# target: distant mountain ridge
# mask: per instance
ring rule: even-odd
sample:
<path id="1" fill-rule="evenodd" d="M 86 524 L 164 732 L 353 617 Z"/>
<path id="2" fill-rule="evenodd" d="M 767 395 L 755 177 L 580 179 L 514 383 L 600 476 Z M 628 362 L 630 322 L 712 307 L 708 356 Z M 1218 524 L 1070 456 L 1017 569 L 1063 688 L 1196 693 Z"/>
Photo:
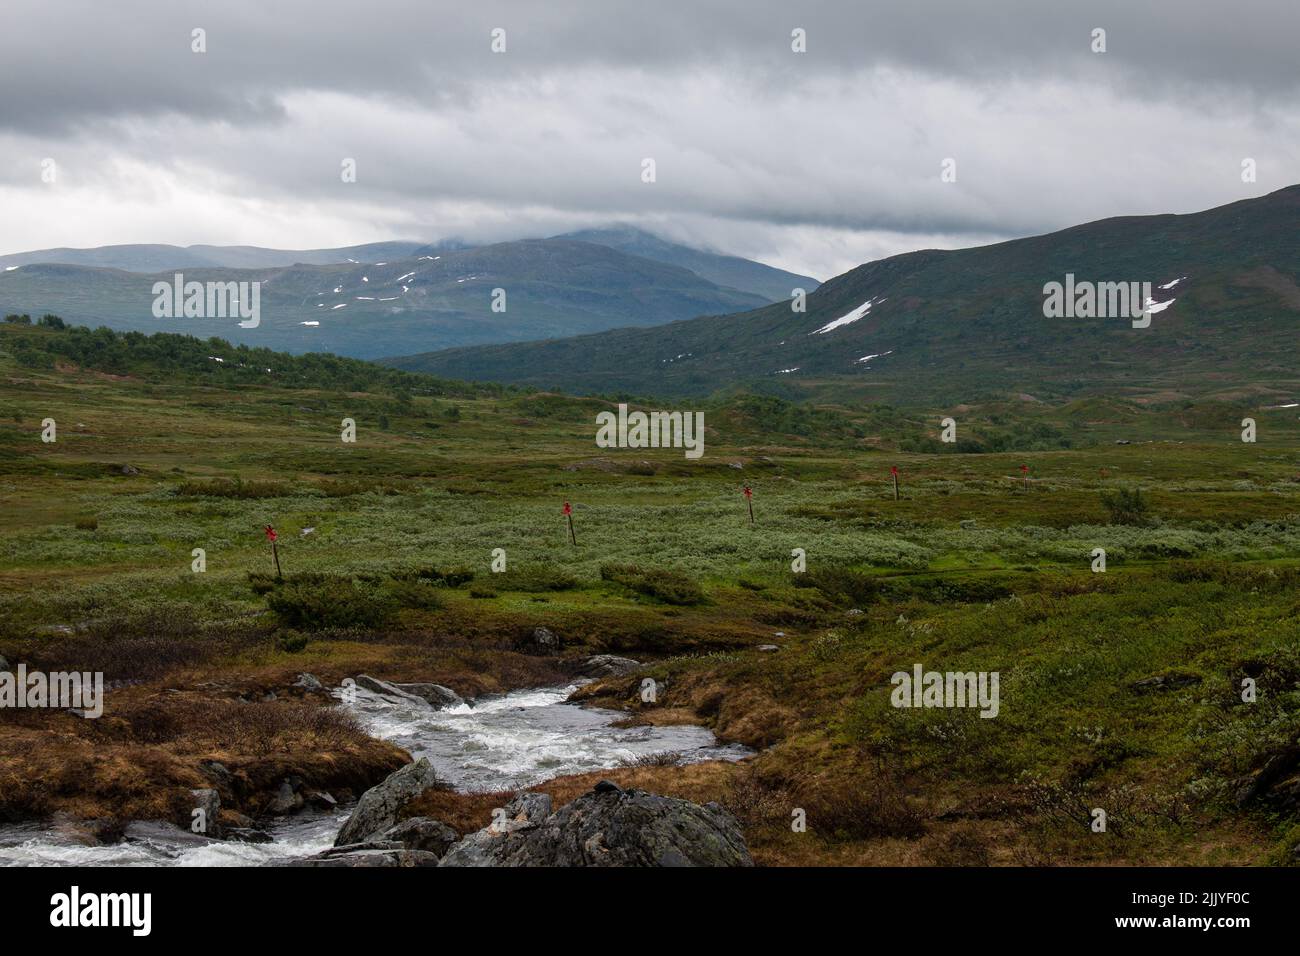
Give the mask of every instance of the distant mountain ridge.
<path id="1" fill-rule="evenodd" d="M 801 288 L 810 292 L 819 285 L 818 280 L 738 257 L 719 254 L 664 240 L 644 230 L 629 226 L 619 226 L 607 228 L 582 230 L 558 237 L 597 243 L 627 253 L 686 268 L 716 284 L 761 295 L 770 301 L 780 301 L 791 297 L 794 289 Z"/>
<path id="2" fill-rule="evenodd" d="M 63 248 L 39 250 L 0 256 L 0 268 L 36 264 L 63 264 L 146 273 L 188 268 L 217 268 L 250 269 L 288 266 L 296 264 L 342 264 L 350 261 L 369 262 L 408 257 L 429 248 L 425 243 L 411 241 L 392 241 L 329 249 L 283 250 L 249 246 L 192 245 L 185 247 L 162 244 L 133 244 L 86 248 Z M 455 243 L 449 248 L 464 248 L 465 244 Z"/>
<path id="3" fill-rule="evenodd" d="M 868 263 L 828 281 L 808 296 L 804 313 L 784 301 L 743 313 L 690 319 L 651 329 L 619 329 L 563 340 L 457 349 L 391 360 L 396 367 L 456 378 L 518 383 L 583 392 L 698 395 L 741 385 L 782 394 L 946 402 L 1029 394 L 1039 398 L 1106 391 L 1168 399 L 1194 391 L 1226 396 L 1249 390 L 1300 399 L 1300 185 L 1194 214 L 1111 218 L 1035 237 L 958 251 L 923 250 Z M 1150 282 L 1154 293 L 1150 328 L 1136 330 L 1127 319 L 1047 319 L 1043 312 L 1044 284 L 1064 281 L 1067 273 L 1089 282 Z"/>
<path id="4" fill-rule="evenodd" d="M 88 258 L 132 264 L 169 262 L 150 273 L 74 263 L 11 263 L 0 267 L 0 312 L 57 313 L 67 321 L 122 330 L 178 332 L 295 352 L 328 351 L 363 359 L 489 342 L 520 341 L 593 332 L 615 327 L 659 324 L 692 316 L 748 310 L 769 302 L 765 296 L 716 284 L 681 266 L 626 253 L 605 245 L 558 237 L 461 248 L 456 244 L 388 243 L 312 253 L 344 262 L 278 264 L 239 269 L 187 264 L 180 252 L 210 261 L 213 247 L 111 247 Z M 261 321 L 257 328 L 245 329 L 228 319 L 156 318 L 152 311 L 154 282 L 172 282 L 179 271 L 187 282 L 259 282 Z M 269 253 L 297 258 L 302 254 L 244 248 L 218 250 L 225 260 L 257 260 Z M 505 311 L 493 311 L 494 300 L 503 303 Z"/>

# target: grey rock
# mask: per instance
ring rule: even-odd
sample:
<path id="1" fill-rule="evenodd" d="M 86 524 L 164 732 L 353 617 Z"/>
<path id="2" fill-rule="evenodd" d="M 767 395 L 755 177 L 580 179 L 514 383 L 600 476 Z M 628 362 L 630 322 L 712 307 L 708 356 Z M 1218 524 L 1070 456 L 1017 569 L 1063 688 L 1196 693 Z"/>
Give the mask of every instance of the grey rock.
<path id="1" fill-rule="evenodd" d="M 309 694 L 325 694 L 329 692 L 324 686 L 321 681 L 312 674 L 304 672 L 299 674 L 292 687 L 300 689 Z"/>
<path id="2" fill-rule="evenodd" d="M 579 667 L 579 673 L 588 677 L 622 676 L 639 670 L 643 665 L 636 660 L 612 655 L 596 655 L 587 658 Z"/>
<path id="3" fill-rule="evenodd" d="M 306 798 L 306 802 L 314 808 L 324 810 L 332 810 L 336 808 L 338 803 L 337 799 L 331 794 L 325 791 L 311 791 Z"/>
<path id="4" fill-rule="evenodd" d="M 364 674 L 358 676 L 354 679 L 357 686 L 383 696 L 410 704 L 414 706 L 422 706 L 428 703 L 425 699 L 402 689 L 395 684 L 377 679 Z"/>
<path id="5" fill-rule="evenodd" d="M 535 627 L 519 645 L 521 650 L 527 653 L 541 655 L 558 654 L 562 646 L 562 641 L 553 631 L 545 627 Z"/>
<path id="6" fill-rule="evenodd" d="M 132 842 L 141 842 L 170 847 L 193 847 L 211 845 L 221 842 L 211 837 L 194 833 L 170 823 L 159 821 L 134 821 L 126 825 L 123 834 L 125 840 Z"/>
<path id="7" fill-rule="evenodd" d="M 500 865 L 497 861 L 497 855 L 505 839 L 509 835 L 537 827 L 551 815 L 552 801 L 549 794 L 530 792 L 520 792 L 502 809 L 502 813 L 493 815 L 493 821 L 489 826 L 466 837 L 446 851 L 440 865 L 452 867 L 486 867 Z"/>
<path id="8" fill-rule="evenodd" d="M 285 815 L 298 811 L 303 807 L 305 802 L 302 796 L 296 790 L 291 780 L 285 779 L 281 784 L 276 795 L 267 810 L 274 815 Z"/>
<path id="9" fill-rule="evenodd" d="M 217 790 L 212 788 L 191 789 L 192 810 L 201 810 L 203 823 L 206 828 L 203 832 L 207 835 L 216 838 L 222 838 L 221 826 L 218 820 L 221 808 L 220 796 Z M 196 817 L 191 813 L 190 818 L 184 822 L 192 828 L 200 818 Z"/>
<path id="10" fill-rule="evenodd" d="M 551 815 L 553 803 L 550 794 L 531 791 L 521 791 L 504 807 L 506 822 L 502 827 L 504 832 L 508 832 L 512 829 L 521 829 L 525 825 L 534 826 L 539 824 Z"/>
<path id="11" fill-rule="evenodd" d="M 333 847 L 314 855 L 320 857 L 331 857 L 344 855 L 357 852 L 375 850 L 384 851 L 405 849 L 404 845 L 398 841 L 382 839 Z"/>
<path id="12" fill-rule="evenodd" d="M 774 652 L 779 650 L 779 646 L 772 644 L 765 644 L 761 645 L 758 645 L 756 649 L 761 652 Z"/>
<path id="13" fill-rule="evenodd" d="M 493 852 L 493 845 L 496 841 L 488 835 L 485 829 L 465 838 L 451 847 L 440 859 L 439 866 L 450 867 L 490 867 L 498 865 Z"/>
<path id="14" fill-rule="evenodd" d="M 250 827 L 227 827 L 224 831 L 224 836 L 228 841 L 261 844 L 273 842 L 272 836 L 261 830 Z"/>
<path id="15" fill-rule="evenodd" d="M 382 840 L 393 842 L 404 848 L 434 853 L 440 858 L 446 853 L 448 849 L 459 841 L 459 836 L 456 831 L 439 821 L 428 817 L 412 817 L 387 829 L 382 836 Z"/>
<path id="16" fill-rule="evenodd" d="M 448 852 L 440 866 L 750 866 L 754 865 L 736 820 L 715 802 L 703 805 L 633 789 L 624 790 L 605 780 L 596 788 L 538 823 L 485 838 L 491 827 L 463 840 Z"/>
<path id="17" fill-rule="evenodd" d="M 399 848 L 382 848 L 363 846 L 358 848 L 346 847 L 337 849 L 349 851 L 333 853 L 329 850 L 315 856 L 274 861 L 266 865 L 288 867 L 364 868 L 400 868 L 437 866 L 439 862 L 438 855 L 429 852 Z"/>
<path id="18" fill-rule="evenodd" d="M 139 469 L 129 464 L 122 464 L 119 470 L 122 475 L 129 476 L 140 475 Z"/>
<path id="19" fill-rule="evenodd" d="M 335 841 L 335 846 L 364 842 L 378 838 L 389 828 L 395 825 L 398 813 L 410 801 L 438 783 L 434 769 L 426 757 L 403 767 L 363 794 L 348 820 L 341 829 Z"/>
<path id="20" fill-rule="evenodd" d="M 402 683 L 392 685 L 403 691 L 420 698 L 437 709 L 441 709 L 458 706 L 464 703 L 461 697 L 449 688 L 433 683 Z"/>
<path id="21" fill-rule="evenodd" d="M 51 828 L 58 837 L 67 842 L 87 846 L 96 846 L 114 843 L 122 837 L 122 828 L 111 819 L 102 818 L 94 819 L 80 819 L 61 811 L 54 814 L 51 821 Z"/>

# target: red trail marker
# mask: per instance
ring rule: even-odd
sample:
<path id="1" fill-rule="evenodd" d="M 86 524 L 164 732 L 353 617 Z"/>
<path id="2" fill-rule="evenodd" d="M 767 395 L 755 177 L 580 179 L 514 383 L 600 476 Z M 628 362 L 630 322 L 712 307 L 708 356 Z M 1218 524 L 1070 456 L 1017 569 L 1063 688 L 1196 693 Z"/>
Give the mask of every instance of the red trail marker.
<path id="1" fill-rule="evenodd" d="M 562 513 L 566 517 L 572 545 L 576 547 L 576 535 L 575 537 L 572 515 L 572 508 L 569 502 L 565 501 L 563 505 Z"/>
<path id="2" fill-rule="evenodd" d="M 266 537 L 270 541 L 276 570 L 277 578 L 282 578 L 282 575 L 278 555 L 277 541 L 278 537 L 277 533 L 272 526 L 268 525 L 265 528 Z"/>
<path id="3" fill-rule="evenodd" d="M 1029 467 L 1027 464 L 1022 464 L 1020 468 L 1023 474 L 1024 488 L 1027 492 L 1029 487 L 1028 483 Z"/>
<path id="4" fill-rule="evenodd" d="M 747 503 L 749 518 L 751 524 L 754 523 L 754 518 L 752 504 L 752 496 L 753 494 L 751 488 L 746 484 L 743 488 L 743 494 Z"/>
<path id="5" fill-rule="evenodd" d="M 891 475 L 893 484 L 894 496 L 895 500 L 898 501 L 900 497 L 899 489 L 898 466 L 891 466 Z"/>

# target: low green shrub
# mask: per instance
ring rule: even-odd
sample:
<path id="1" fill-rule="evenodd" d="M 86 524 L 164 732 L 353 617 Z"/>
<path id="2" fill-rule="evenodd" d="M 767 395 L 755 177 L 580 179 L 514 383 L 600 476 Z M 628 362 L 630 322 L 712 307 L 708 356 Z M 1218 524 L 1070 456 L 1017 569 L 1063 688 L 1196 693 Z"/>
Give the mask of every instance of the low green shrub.
<path id="1" fill-rule="evenodd" d="M 457 588 L 474 579 L 475 575 L 473 571 L 465 568 L 453 568 L 445 570 L 430 566 L 424 566 L 393 572 L 391 576 L 395 580 L 416 581 L 452 588 Z"/>
<path id="2" fill-rule="evenodd" d="M 282 626 L 310 630 L 330 628 L 375 628 L 383 626 L 391 620 L 396 604 L 391 595 L 373 588 L 359 587 L 351 578 L 326 575 L 312 575 L 286 579 L 266 594 L 267 604 Z"/>
<path id="3" fill-rule="evenodd" d="M 281 482 L 258 480 L 228 479 L 188 479 L 178 484 L 174 493 L 180 497 L 211 497 L 241 499 L 257 499 L 283 497 L 291 493 L 289 486 Z"/>
<path id="4" fill-rule="evenodd" d="M 286 630 L 279 633 L 276 639 L 276 645 L 278 649 L 287 653 L 297 653 L 303 650 L 309 641 L 309 637 L 301 632 L 294 630 Z"/>
<path id="5" fill-rule="evenodd" d="M 832 603 L 860 605 L 873 603 L 878 597 L 882 588 L 879 579 L 869 574 L 833 566 L 823 566 L 792 577 L 795 587 L 818 589 Z"/>
<path id="6" fill-rule="evenodd" d="M 383 590 L 398 607 L 428 610 L 439 609 L 444 605 L 434 585 L 422 580 L 393 580 L 384 585 Z"/>
<path id="7" fill-rule="evenodd" d="M 1119 488 L 1112 492 L 1103 491 L 1100 496 L 1102 505 L 1106 508 L 1109 516 L 1109 523 L 1113 525 L 1125 525 L 1142 526 L 1149 522 L 1148 503 L 1143 497 L 1140 488 Z"/>
<path id="8" fill-rule="evenodd" d="M 618 584 L 633 591 L 673 605 L 691 605 L 703 603 L 705 599 L 704 593 L 692 579 L 680 572 L 666 569 L 648 568 L 632 564 L 605 564 L 600 571 L 602 580 Z"/>

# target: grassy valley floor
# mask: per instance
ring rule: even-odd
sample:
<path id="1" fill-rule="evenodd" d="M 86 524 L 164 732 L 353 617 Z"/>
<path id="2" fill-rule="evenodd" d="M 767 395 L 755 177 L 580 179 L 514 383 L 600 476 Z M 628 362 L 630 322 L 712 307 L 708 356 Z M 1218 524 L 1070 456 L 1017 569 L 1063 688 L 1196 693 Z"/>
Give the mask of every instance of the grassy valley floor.
<path id="1" fill-rule="evenodd" d="M 238 351 L 208 343 L 183 366 L 126 343 L 111 369 L 57 350 L 59 330 L 4 328 L 0 341 L 0 656 L 33 669 L 102 671 L 113 686 L 99 721 L 60 712 L 0 710 L 0 819 L 180 817 L 211 759 L 238 777 L 236 812 L 260 816 L 287 774 L 344 797 L 361 792 L 406 760 L 399 748 L 370 738 L 326 699 L 293 686 L 302 671 L 333 685 L 354 674 L 442 683 L 469 697 L 569 681 L 586 655 L 611 652 L 646 662 L 645 671 L 584 686 L 578 699 L 625 710 L 630 722 L 696 722 L 760 752 L 742 763 L 675 766 L 666 758 L 541 785 L 564 801 L 600 778 L 726 806 L 741 820 L 756 861 L 766 864 L 1293 864 L 1300 861 L 1300 435 L 1295 411 L 1170 399 L 1160 406 L 1096 399 L 1054 407 L 1028 401 L 954 409 L 811 408 L 740 395 L 706 404 L 706 456 L 691 462 L 680 451 L 597 449 L 595 415 L 611 402 L 358 372 L 345 392 L 303 364 L 250 379 L 217 367 L 240 362 Z M 998 671 L 1000 711 L 893 708 L 891 676 L 919 664 L 929 671 Z M 434 791 L 412 806 L 463 831 L 486 823 L 502 796 Z M 529 654 L 528 635 L 547 627 L 564 642 L 556 656 Z M 954 448 L 937 442 L 940 418 L 953 414 L 963 440 Z M 276 527 L 285 582 L 276 582 L 264 525 Z M 1240 441 L 1242 417 L 1258 420 L 1258 442 Z M 560 506 L 572 502 L 577 544 L 571 546 Z M 901 470 L 901 500 L 893 500 L 889 466 Z M 356 421 L 356 442 L 341 441 L 345 418 Z M 1106 811 L 1106 832 L 1092 830 L 1095 809 Z M 642 700 L 644 678 L 655 680 L 655 701 Z M 806 571 L 792 572 L 795 549 L 806 553 Z M 740 489 L 754 489 L 752 525 Z"/>

